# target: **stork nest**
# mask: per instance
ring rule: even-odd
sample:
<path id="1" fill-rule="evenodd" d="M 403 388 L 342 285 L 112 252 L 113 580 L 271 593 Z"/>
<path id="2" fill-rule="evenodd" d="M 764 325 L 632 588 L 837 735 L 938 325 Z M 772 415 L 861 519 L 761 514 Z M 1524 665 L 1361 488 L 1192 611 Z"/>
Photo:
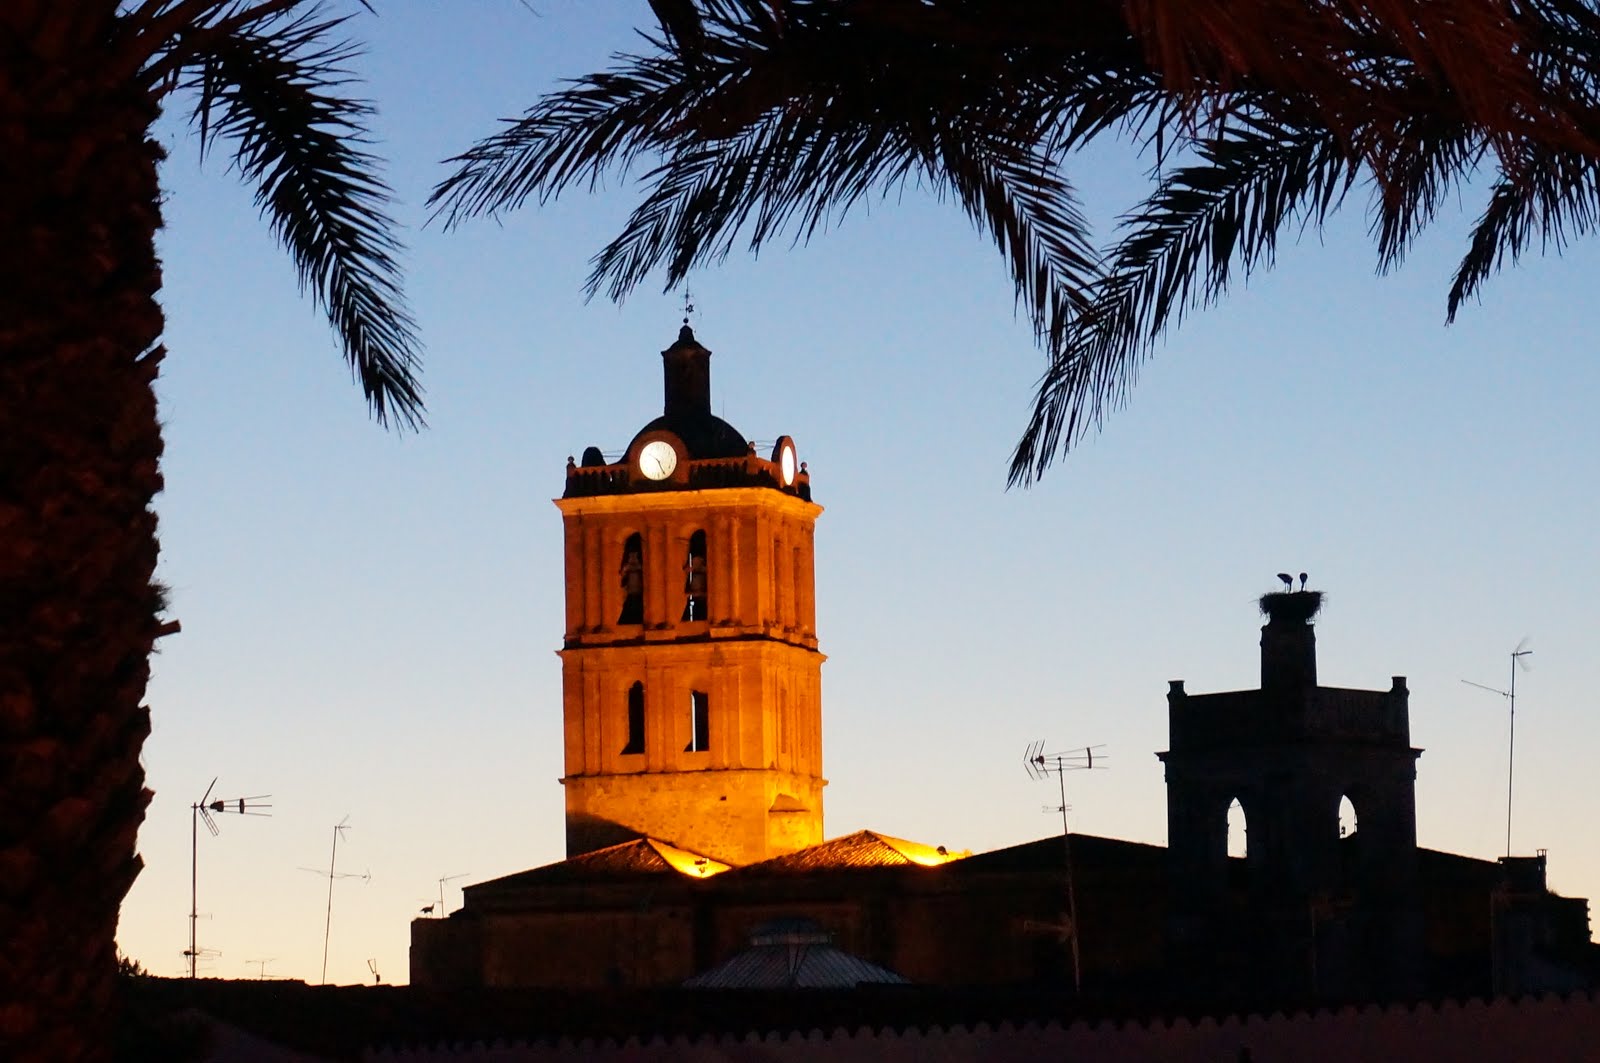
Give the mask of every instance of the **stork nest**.
<path id="1" fill-rule="evenodd" d="M 1263 594 L 1259 600 L 1260 611 L 1273 623 L 1309 623 L 1316 617 L 1322 606 L 1324 597 L 1321 591 L 1307 590 L 1303 591 L 1282 591 Z"/>

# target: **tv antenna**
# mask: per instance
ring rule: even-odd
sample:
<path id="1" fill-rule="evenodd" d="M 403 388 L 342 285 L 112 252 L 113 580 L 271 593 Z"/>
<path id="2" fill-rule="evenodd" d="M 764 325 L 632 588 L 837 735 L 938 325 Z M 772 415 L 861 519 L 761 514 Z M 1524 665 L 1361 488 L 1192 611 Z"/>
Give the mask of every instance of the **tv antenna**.
<path id="1" fill-rule="evenodd" d="M 1508 700 L 1509 707 L 1506 836 L 1506 856 L 1510 858 L 1512 841 L 1512 809 L 1514 766 L 1514 745 L 1516 690 L 1516 678 L 1519 670 L 1527 670 L 1531 667 L 1525 659 L 1533 654 L 1528 647 L 1530 639 L 1525 636 L 1509 655 L 1510 680 L 1508 689 L 1504 690 L 1463 679 L 1461 683 L 1502 696 Z"/>
<path id="2" fill-rule="evenodd" d="M 368 958 L 366 962 L 368 967 L 374 978 L 374 984 L 381 984 L 381 977 L 378 970 L 376 958 Z"/>
<path id="3" fill-rule="evenodd" d="M 1069 806 L 1065 796 L 1065 774 L 1070 771 L 1104 768 L 1104 745 L 1088 746 L 1052 753 L 1044 752 L 1045 740 L 1037 740 L 1026 748 L 1023 760 L 1026 772 L 1035 780 L 1047 780 L 1052 773 L 1058 780 L 1060 802 L 1058 806 L 1045 806 L 1045 812 L 1059 811 L 1062 822 L 1062 834 L 1065 863 L 1067 912 L 1064 925 L 1049 927 L 1061 934 L 1070 945 L 1075 993 L 1081 993 L 1081 962 L 1075 894 L 1075 880 L 1068 817 Z"/>
<path id="4" fill-rule="evenodd" d="M 437 917 L 442 918 L 447 915 L 447 911 L 444 901 L 444 896 L 443 889 L 445 884 L 451 881 L 462 878 L 469 877 L 471 873 L 462 873 L 453 875 L 442 876 L 438 879 L 439 891 Z"/>
<path id="5" fill-rule="evenodd" d="M 265 968 L 267 964 L 275 961 L 275 958 L 261 958 L 257 959 L 249 959 L 243 962 L 247 964 L 253 964 L 258 965 L 258 980 L 265 979 Z"/>
<path id="6" fill-rule="evenodd" d="M 222 956 L 222 950 L 208 947 L 200 947 L 192 952 L 187 949 L 182 950 L 180 954 L 183 958 L 184 967 L 192 970 L 196 959 L 208 963 L 218 957 Z M 208 913 L 205 918 L 210 918 Z M 190 977 L 194 977 L 191 973 Z"/>
<path id="7" fill-rule="evenodd" d="M 197 924 L 199 916 L 197 901 L 197 881 L 198 825 L 203 821 L 212 836 L 217 836 L 221 832 L 211 813 L 225 813 L 269 817 L 270 805 L 264 803 L 270 795 L 210 800 L 218 777 L 214 777 L 201 799 L 191 805 L 191 911 L 189 915 L 189 946 L 184 955 L 188 958 L 189 978 L 197 978 L 196 962 L 200 952 L 197 943 Z"/>
<path id="8" fill-rule="evenodd" d="M 369 884 L 371 879 L 370 869 L 363 873 L 346 872 L 340 873 L 336 871 L 336 863 L 338 843 L 344 832 L 350 829 L 347 815 L 333 827 L 333 837 L 329 868 L 325 873 L 319 869 L 302 866 L 300 869 L 324 876 L 328 879 L 328 896 L 325 922 L 323 959 L 321 981 L 325 985 L 329 942 L 331 931 L 331 918 L 334 882 L 339 879 L 358 878 Z"/>

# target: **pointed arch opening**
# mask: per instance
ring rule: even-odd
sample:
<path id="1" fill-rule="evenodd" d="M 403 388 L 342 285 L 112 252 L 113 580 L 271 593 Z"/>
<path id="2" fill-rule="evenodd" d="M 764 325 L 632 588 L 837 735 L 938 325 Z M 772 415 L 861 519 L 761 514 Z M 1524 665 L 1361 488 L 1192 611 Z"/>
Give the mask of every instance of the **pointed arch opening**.
<path id="1" fill-rule="evenodd" d="M 1231 858 L 1247 858 L 1249 854 L 1248 831 L 1248 823 L 1244 808 L 1236 797 L 1229 804 L 1226 815 L 1226 855 Z"/>
<path id="2" fill-rule="evenodd" d="M 627 694 L 626 714 L 627 742 L 621 751 L 624 755 L 645 753 L 645 706 L 644 687 L 642 682 L 636 681 L 630 687 Z"/>
<path id="3" fill-rule="evenodd" d="M 642 536 L 638 533 L 632 533 L 624 542 L 619 573 L 623 596 L 623 602 L 617 624 L 642 624 L 644 619 L 644 562 Z"/>
<path id="4" fill-rule="evenodd" d="M 687 553 L 683 566 L 685 577 L 684 587 L 685 603 L 681 617 L 681 621 L 703 621 L 708 619 L 707 602 L 707 538 L 704 530 L 696 530 L 690 538 Z"/>
<path id="5" fill-rule="evenodd" d="M 1359 821 L 1355 807 L 1348 794 L 1341 796 L 1338 813 L 1338 836 L 1341 840 L 1353 838 L 1356 834 L 1359 826 Z"/>
<path id="6" fill-rule="evenodd" d="M 1337 839 L 1338 867 L 1346 888 L 1357 888 L 1361 875 L 1361 843 L 1358 836 L 1359 819 L 1355 804 L 1347 793 L 1341 796 L 1338 810 L 1338 832 Z"/>

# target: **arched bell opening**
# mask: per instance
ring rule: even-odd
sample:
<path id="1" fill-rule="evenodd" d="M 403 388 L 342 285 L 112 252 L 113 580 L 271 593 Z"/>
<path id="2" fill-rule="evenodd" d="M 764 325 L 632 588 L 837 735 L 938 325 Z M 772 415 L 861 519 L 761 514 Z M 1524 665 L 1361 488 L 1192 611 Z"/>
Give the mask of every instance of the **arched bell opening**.
<path id="1" fill-rule="evenodd" d="M 697 530 L 691 535 L 683 567 L 685 575 L 684 586 L 685 602 L 681 617 L 681 621 L 703 621 L 708 619 L 707 602 L 707 538 L 704 530 Z"/>
<path id="2" fill-rule="evenodd" d="M 644 619 L 644 594 L 645 578 L 642 536 L 638 533 L 632 533 L 624 542 L 619 570 L 619 576 L 623 594 L 623 602 L 617 624 L 642 624 Z"/>

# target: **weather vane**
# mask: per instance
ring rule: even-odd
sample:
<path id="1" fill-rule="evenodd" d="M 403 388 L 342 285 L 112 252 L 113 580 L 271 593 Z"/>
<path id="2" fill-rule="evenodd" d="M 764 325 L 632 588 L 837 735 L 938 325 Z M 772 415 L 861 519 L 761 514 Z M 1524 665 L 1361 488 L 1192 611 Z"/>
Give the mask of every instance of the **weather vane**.
<path id="1" fill-rule="evenodd" d="M 686 285 L 684 293 L 684 307 L 683 326 L 690 326 L 690 317 L 695 311 L 695 307 L 692 300 L 692 290 Z"/>

